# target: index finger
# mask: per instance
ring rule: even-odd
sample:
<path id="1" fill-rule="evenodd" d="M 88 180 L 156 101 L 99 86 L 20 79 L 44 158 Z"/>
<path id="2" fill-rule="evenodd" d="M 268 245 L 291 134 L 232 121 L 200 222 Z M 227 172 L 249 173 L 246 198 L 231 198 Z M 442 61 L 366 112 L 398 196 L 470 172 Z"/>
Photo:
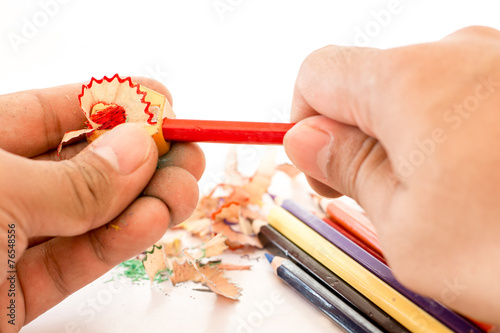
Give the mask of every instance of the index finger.
<path id="1" fill-rule="evenodd" d="M 39 155 L 56 148 L 59 144 L 64 134 L 69 131 L 85 128 L 86 119 L 79 105 L 78 97 L 82 89 L 82 83 L 77 83 L 43 89 L 31 90 L 0 96 L 0 144 L 0 148 L 18 155 L 29 157 Z M 147 78 L 133 77 L 133 81 L 167 96 L 168 101 L 172 104 L 172 98 L 167 88 L 157 81 Z"/>
<path id="2" fill-rule="evenodd" d="M 375 62 L 380 50 L 368 48 L 344 47 L 329 45 L 310 54 L 303 62 L 296 80 L 292 102 L 291 121 L 296 122 L 308 117 L 320 114 L 342 123 L 360 128 L 366 134 L 374 136 L 372 118 L 370 114 L 370 96 L 376 88 L 377 70 Z"/>

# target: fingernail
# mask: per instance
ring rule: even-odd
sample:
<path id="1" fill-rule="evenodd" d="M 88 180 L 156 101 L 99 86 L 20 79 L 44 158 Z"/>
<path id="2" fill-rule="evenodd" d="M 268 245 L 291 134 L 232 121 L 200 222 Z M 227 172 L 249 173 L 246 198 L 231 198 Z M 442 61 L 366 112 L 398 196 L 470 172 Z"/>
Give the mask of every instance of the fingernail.
<path id="1" fill-rule="evenodd" d="M 295 126 L 286 134 L 284 143 L 288 156 L 293 163 L 306 174 L 316 179 L 326 181 L 327 179 L 327 167 L 329 163 L 331 155 L 331 145 L 333 138 L 330 134 L 317 128 L 312 127 L 304 124 L 299 124 Z"/>
<path id="2" fill-rule="evenodd" d="M 135 124 L 125 124 L 116 127 L 99 138 L 94 144 L 93 151 L 108 162 L 111 166 L 121 174 L 126 175 L 130 174 L 144 164 L 150 154 L 153 145 L 153 141 L 147 132 L 142 126 Z"/>

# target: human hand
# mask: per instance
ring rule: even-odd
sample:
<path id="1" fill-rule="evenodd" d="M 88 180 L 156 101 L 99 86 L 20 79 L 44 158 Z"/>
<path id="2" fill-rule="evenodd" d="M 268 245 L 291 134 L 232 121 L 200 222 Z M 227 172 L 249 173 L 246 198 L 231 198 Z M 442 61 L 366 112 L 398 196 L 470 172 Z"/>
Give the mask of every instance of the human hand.
<path id="1" fill-rule="evenodd" d="M 500 150 L 495 146 L 500 139 L 500 32 L 490 28 L 473 27 L 461 30 L 437 42 L 384 50 L 365 48 L 328 46 L 313 53 L 302 64 L 296 83 L 292 105 L 292 122 L 300 122 L 285 135 L 285 149 L 292 162 L 307 175 L 311 185 L 318 193 L 333 197 L 344 194 L 357 200 L 374 223 L 385 255 L 399 280 L 413 290 L 437 299 L 460 312 L 491 323 L 499 323 L 500 300 L 500 207 L 498 203 L 500 184 Z"/>
<path id="2" fill-rule="evenodd" d="M 190 215 L 198 200 L 197 182 L 204 170 L 204 155 L 196 144 L 173 144 L 170 152 L 158 159 L 158 152 L 153 140 L 140 125 L 124 123 L 90 144 L 80 143 L 64 148 L 59 158 L 55 151 L 65 132 L 84 127 L 85 118 L 79 108 L 77 96 L 81 91 L 81 83 L 40 90 L 36 90 L 0 96 L 0 201 L 0 332 L 15 332 L 69 295 L 97 278 L 121 262 L 141 252 L 159 239 L 169 226 L 181 222 Z M 156 81 L 137 78 L 138 82 L 171 98 L 167 89 Z M 9 317 L 12 300 L 15 305 L 15 317 Z"/>

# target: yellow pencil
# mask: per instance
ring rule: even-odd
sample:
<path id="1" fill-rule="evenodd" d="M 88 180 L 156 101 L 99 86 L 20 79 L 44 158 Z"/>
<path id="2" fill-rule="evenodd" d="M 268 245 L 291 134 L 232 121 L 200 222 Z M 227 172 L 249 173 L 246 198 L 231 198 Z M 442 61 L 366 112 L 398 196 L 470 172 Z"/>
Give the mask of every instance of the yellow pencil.
<path id="1" fill-rule="evenodd" d="M 335 273 L 408 329 L 413 332 L 453 332 L 443 324 L 361 266 L 342 251 L 302 222 L 280 207 L 276 206 L 272 208 L 268 216 L 269 224 L 275 228 L 310 255 L 319 261 L 325 266 Z"/>

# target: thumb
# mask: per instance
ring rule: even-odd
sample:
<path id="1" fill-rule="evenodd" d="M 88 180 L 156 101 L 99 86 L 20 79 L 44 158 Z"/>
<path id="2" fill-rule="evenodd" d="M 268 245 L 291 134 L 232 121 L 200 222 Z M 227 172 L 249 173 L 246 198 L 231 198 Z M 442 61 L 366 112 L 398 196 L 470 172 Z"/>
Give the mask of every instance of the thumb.
<path id="1" fill-rule="evenodd" d="M 30 160 L 0 150 L 0 186 L 3 199 L 0 205 L 0 220 L 3 224 L 16 223 L 16 229 L 24 231 L 26 239 L 35 236 L 67 236 L 80 234 L 110 221 L 126 208 L 142 191 L 154 173 L 157 162 L 157 150 L 153 140 L 142 126 L 134 124 L 123 124 L 97 139 L 78 155 L 70 160 L 59 162 Z"/>
<path id="2" fill-rule="evenodd" d="M 355 199 L 368 211 L 381 207 L 380 202 L 389 198 L 396 184 L 392 179 L 392 170 L 385 151 L 377 140 L 365 134 L 355 127 L 340 123 L 323 116 L 312 116 L 301 121 L 288 131 L 284 139 L 284 148 L 291 161 L 309 177 L 309 181 L 313 189 L 324 195 L 341 193 Z"/>

